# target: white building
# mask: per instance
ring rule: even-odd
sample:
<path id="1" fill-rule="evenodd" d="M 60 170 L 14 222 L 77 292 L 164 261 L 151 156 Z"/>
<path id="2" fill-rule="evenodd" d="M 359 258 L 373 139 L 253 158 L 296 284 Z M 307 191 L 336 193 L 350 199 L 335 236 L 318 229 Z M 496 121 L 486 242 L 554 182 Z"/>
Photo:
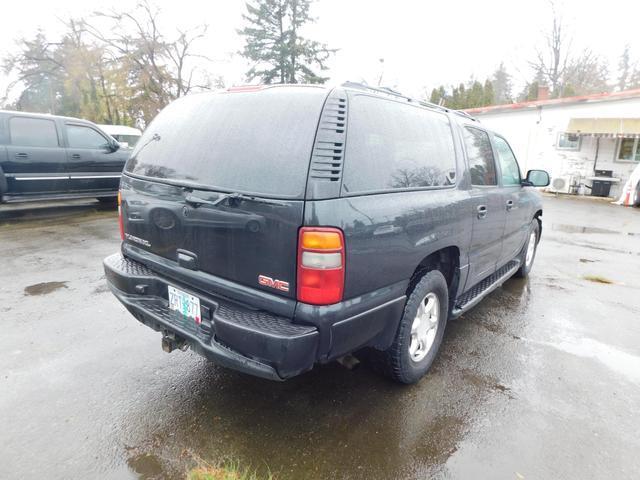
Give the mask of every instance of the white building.
<path id="1" fill-rule="evenodd" d="M 465 110 L 489 128 L 504 135 L 511 145 L 519 161 L 523 173 L 530 169 L 544 169 L 550 173 L 552 180 L 551 188 L 566 193 L 580 193 L 591 194 L 592 188 L 598 191 L 602 184 L 593 184 L 606 175 L 611 175 L 611 181 L 605 180 L 611 187 L 609 196 L 617 197 L 627 179 L 640 161 L 640 89 L 557 99 L 548 99 L 548 90 L 542 87 L 536 101 L 476 108 Z"/>

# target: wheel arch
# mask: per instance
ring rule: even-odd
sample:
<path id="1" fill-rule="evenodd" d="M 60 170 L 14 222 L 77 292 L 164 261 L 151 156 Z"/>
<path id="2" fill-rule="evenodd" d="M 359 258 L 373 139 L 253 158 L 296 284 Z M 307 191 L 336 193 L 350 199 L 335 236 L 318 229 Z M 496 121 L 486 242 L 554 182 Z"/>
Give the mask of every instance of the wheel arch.
<path id="1" fill-rule="evenodd" d="M 436 269 L 440 271 L 444 276 L 448 286 L 450 310 L 457 295 L 460 281 L 460 248 L 454 245 L 451 245 L 432 252 L 421 260 L 412 273 L 407 289 L 408 296 L 415 286 L 426 272 Z"/>
<path id="2" fill-rule="evenodd" d="M 542 234 L 542 219 L 543 211 L 541 208 L 536 211 L 534 215 L 534 219 L 537 220 L 539 228 L 538 242 L 539 242 Z"/>

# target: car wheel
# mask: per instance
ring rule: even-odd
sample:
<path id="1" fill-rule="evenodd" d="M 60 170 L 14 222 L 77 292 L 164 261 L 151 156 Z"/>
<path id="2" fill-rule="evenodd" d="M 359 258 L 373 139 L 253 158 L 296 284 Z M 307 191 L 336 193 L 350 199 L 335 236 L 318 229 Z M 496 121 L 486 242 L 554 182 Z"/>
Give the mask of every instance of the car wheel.
<path id="1" fill-rule="evenodd" d="M 384 372 L 395 381 L 408 384 L 415 383 L 427 373 L 435 358 L 442 342 L 447 321 L 448 311 L 448 290 L 447 283 L 442 273 L 436 269 L 426 273 L 416 285 L 407 300 L 401 321 L 394 341 L 390 348 L 381 354 L 384 365 Z"/>
<path id="2" fill-rule="evenodd" d="M 636 188 L 634 206 L 636 207 L 640 207 L 640 182 L 639 182 Z"/>
<path id="3" fill-rule="evenodd" d="M 532 268 L 536 253 L 539 240 L 540 227 L 537 219 L 534 219 L 531 224 L 527 241 L 520 256 L 521 266 L 514 275 L 517 277 L 524 278 L 528 276 Z"/>

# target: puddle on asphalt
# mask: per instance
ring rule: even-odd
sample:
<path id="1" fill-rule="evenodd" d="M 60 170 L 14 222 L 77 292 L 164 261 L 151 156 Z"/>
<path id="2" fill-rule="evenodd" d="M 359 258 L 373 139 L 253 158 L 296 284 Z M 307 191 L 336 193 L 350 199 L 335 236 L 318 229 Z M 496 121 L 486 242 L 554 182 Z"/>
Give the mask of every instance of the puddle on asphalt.
<path id="1" fill-rule="evenodd" d="M 640 356 L 634 355 L 592 339 L 586 338 L 580 339 L 570 339 L 557 343 L 531 340 L 527 339 L 528 342 L 536 344 L 548 346 L 573 355 L 585 358 L 590 358 L 596 360 L 609 369 L 621 375 L 634 382 L 640 382 Z"/>
<path id="2" fill-rule="evenodd" d="M 45 295 L 62 288 L 67 288 L 66 284 L 69 282 L 65 281 L 61 282 L 57 281 L 52 282 L 45 282 L 32 285 L 28 286 L 24 289 L 24 294 L 28 296 L 34 296 Z"/>
<path id="3" fill-rule="evenodd" d="M 162 478 L 164 477 L 164 473 L 162 465 L 158 457 L 152 454 L 144 453 L 132 457 L 127 460 L 128 467 L 135 473 L 138 474 L 140 479 L 151 479 Z"/>
<path id="4" fill-rule="evenodd" d="M 551 227 L 552 230 L 557 231 L 568 233 L 576 233 L 599 234 L 618 234 L 634 236 L 639 234 L 632 232 L 624 232 L 597 227 L 587 226 L 581 226 L 565 224 L 552 224 Z"/>
<path id="5" fill-rule="evenodd" d="M 552 224 L 551 229 L 557 231 L 569 233 L 587 233 L 610 234 L 619 234 L 623 232 L 596 227 L 592 227 L 582 226 L 563 224 Z"/>

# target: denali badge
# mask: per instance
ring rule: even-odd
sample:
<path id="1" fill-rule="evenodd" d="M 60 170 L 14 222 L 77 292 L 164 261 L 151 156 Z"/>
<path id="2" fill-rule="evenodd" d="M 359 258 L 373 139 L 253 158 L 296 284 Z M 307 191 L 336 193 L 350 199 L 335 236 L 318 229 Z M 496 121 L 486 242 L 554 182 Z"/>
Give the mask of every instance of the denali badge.
<path id="1" fill-rule="evenodd" d="M 125 233 L 125 238 L 130 241 L 134 242 L 149 248 L 151 246 L 150 242 L 144 239 Z"/>
<path id="2" fill-rule="evenodd" d="M 289 291 L 289 283 L 281 280 L 273 279 L 270 277 L 262 275 L 258 275 L 258 280 L 259 284 L 265 286 L 287 292 Z"/>

